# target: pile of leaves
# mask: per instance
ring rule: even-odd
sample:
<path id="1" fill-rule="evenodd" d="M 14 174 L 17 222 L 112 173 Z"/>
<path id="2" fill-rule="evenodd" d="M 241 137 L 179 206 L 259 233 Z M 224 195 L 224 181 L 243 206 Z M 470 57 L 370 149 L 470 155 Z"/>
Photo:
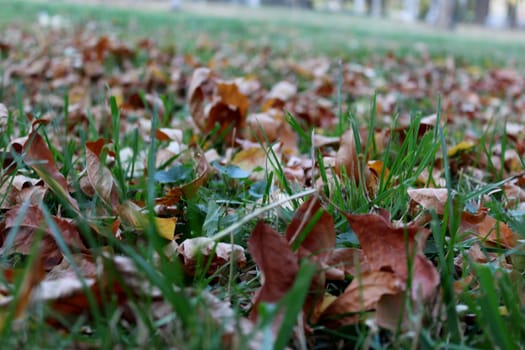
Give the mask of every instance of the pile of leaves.
<path id="1" fill-rule="evenodd" d="M 106 318 L 111 319 L 134 345 L 162 344 L 246 347 L 324 346 L 328 331 L 358 325 L 348 336 L 330 335 L 328 344 L 344 340 L 351 344 L 419 344 L 436 347 L 441 338 L 459 345 L 466 338 L 472 346 L 513 346 L 515 338 L 499 337 L 497 328 L 524 317 L 522 241 L 525 200 L 524 154 L 525 150 L 525 75 L 514 68 L 482 68 L 449 56 L 435 59 L 422 49 L 408 55 L 371 56 L 366 63 L 350 59 L 339 62 L 323 56 L 295 60 L 269 48 L 238 47 L 238 51 L 200 37 L 197 54 L 183 53 L 147 38 L 133 44 L 99 33 L 94 26 L 47 31 L 35 34 L 11 26 L 0 37 L 2 84 L 0 97 L 1 157 L 0 215 L 2 329 L 30 329 L 39 322 L 93 339 Z M 195 323 L 219 330 L 217 344 L 191 338 Z M 486 327 L 487 315 L 480 307 L 485 301 L 496 309 L 496 328 Z M 500 300 L 492 295 L 503 285 L 513 289 Z M 498 286 L 491 278 L 513 280 Z M 522 325 L 511 331 L 524 332 Z"/>

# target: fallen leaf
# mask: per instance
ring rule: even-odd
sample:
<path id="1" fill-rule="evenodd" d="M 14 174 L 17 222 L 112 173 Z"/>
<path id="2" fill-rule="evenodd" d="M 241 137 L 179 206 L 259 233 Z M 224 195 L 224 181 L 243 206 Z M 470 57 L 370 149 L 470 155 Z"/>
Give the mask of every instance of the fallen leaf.
<path id="1" fill-rule="evenodd" d="M 375 309 L 377 303 L 384 294 L 396 294 L 404 289 L 404 282 L 397 276 L 391 272 L 381 271 L 371 271 L 355 277 L 350 284 L 340 296 L 324 310 L 321 317 L 323 322 L 328 324 L 332 327 L 339 327 L 345 325 L 356 323 L 360 317 L 359 313 Z"/>
<path id="2" fill-rule="evenodd" d="M 119 200 L 116 185 L 111 171 L 101 163 L 100 156 L 102 149 L 105 144 L 105 139 L 100 139 L 94 142 L 86 142 L 86 169 L 88 182 L 94 190 L 107 205 L 114 208 L 119 205 Z"/>
<path id="3" fill-rule="evenodd" d="M 356 276 L 357 274 L 369 272 L 370 269 L 365 256 L 361 249 L 353 248 L 334 248 L 326 261 L 326 265 L 330 267 L 330 269 L 326 271 L 326 276 L 328 280 L 343 280 L 346 275 Z"/>
<path id="4" fill-rule="evenodd" d="M 482 242 L 487 243 L 504 248 L 512 248 L 516 246 L 518 237 L 516 233 L 506 224 L 486 214 L 486 211 L 481 220 L 477 219 L 473 220 L 472 217 L 477 217 L 470 215 L 463 215 L 462 219 L 461 227 L 463 231 L 469 232 L 479 237 Z"/>
<path id="5" fill-rule="evenodd" d="M 157 231 L 161 237 L 171 241 L 174 239 L 177 219 L 175 218 L 167 218 L 155 217 L 155 223 Z"/>
<path id="6" fill-rule="evenodd" d="M 436 214 L 443 215 L 448 198 L 448 190 L 445 188 L 421 188 L 419 189 L 408 189 L 407 192 L 410 198 L 414 201 L 421 205 L 424 209 L 431 210 L 436 210 Z"/>
<path id="7" fill-rule="evenodd" d="M 403 281 L 407 281 L 410 266 L 414 267 L 412 278 L 412 296 L 415 300 L 419 300 L 421 296 L 425 301 L 430 299 L 436 294 L 436 289 L 439 284 L 439 274 L 433 265 L 423 254 L 424 246 L 430 232 L 426 229 L 415 226 L 395 227 L 384 215 L 370 214 L 355 215 L 351 214 L 345 214 L 359 241 L 371 271 L 391 271 Z M 410 265 L 408 258 L 412 261 Z"/>
<path id="8" fill-rule="evenodd" d="M 312 255 L 317 258 L 321 263 L 327 260 L 335 246 L 336 241 L 335 228 L 334 222 L 332 217 L 321 205 L 318 197 L 312 197 L 303 203 L 297 210 L 287 228 L 285 234 L 286 238 L 291 246 L 301 248 L 298 255 L 302 257 Z"/>
<path id="9" fill-rule="evenodd" d="M 49 269 L 59 263 L 62 259 L 62 252 L 57 243 L 53 232 L 47 223 L 40 208 L 36 206 L 30 206 L 25 208 L 22 206 L 18 206 L 11 209 L 5 213 L 3 224 L 3 228 L 0 233 L 3 244 L 2 250 L 11 249 L 8 251 L 13 251 L 21 253 L 25 255 L 29 254 L 35 244 L 39 244 L 40 248 L 41 259 L 44 261 L 45 267 Z M 83 251 L 87 250 L 82 240 L 80 232 L 72 220 L 58 217 L 52 215 L 52 219 L 57 227 L 60 234 L 61 238 L 68 247 L 74 251 Z M 15 232 L 17 233 L 9 247 L 5 246 L 7 237 Z M 43 233 L 41 240 L 37 242 L 38 233 L 42 231 Z M 23 219 L 19 222 L 21 215 Z"/>
<path id="10" fill-rule="evenodd" d="M 52 154 L 43 138 L 34 130 L 28 137 L 26 142 L 23 147 L 25 152 L 26 152 L 24 160 L 45 182 L 54 193 L 60 198 L 66 200 L 77 212 L 79 209 L 77 201 L 69 194 L 67 181 L 63 175 L 58 169 L 53 158 Z"/>
<path id="11" fill-rule="evenodd" d="M 363 166 L 365 159 L 360 159 L 358 152 L 353 129 L 349 128 L 340 138 L 340 145 L 335 158 L 335 164 L 334 168 L 335 172 L 338 176 L 347 176 L 349 179 L 357 184 L 364 180 L 367 189 L 370 194 L 374 193 L 374 186 L 377 182 L 373 180 L 373 176 L 368 166 L 367 167 Z M 362 175 L 362 179 L 360 178 L 360 174 Z"/>
<path id="12" fill-rule="evenodd" d="M 211 275 L 217 271 L 217 269 L 230 262 L 234 263 L 239 267 L 246 265 L 246 258 L 244 252 L 244 248 L 238 245 L 221 242 L 216 242 L 208 237 L 195 237 L 197 238 L 187 239 L 181 243 L 177 250 L 183 258 L 185 270 L 190 274 L 194 274 L 198 264 L 201 264 L 206 267 L 211 258 L 211 263 L 209 264 L 209 268 L 206 272 L 207 275 Z"/>
<path id="13" fill-rule="evenodd" d="M 288 291 L 292 287 L 299 269 L 297 258 L 292 252 L 285 238 L 262 221 L 259 221 L 255 227 L 248 241 L 248 249 L 251 254 L 253 259 L 261 271 L 262 277 L 262 287 L 258 292 L 253 302 L 253 306 L 250 318 L 255 321 L 258 317 L 258 306 L 260 302 L 273 303 L 278 302 Z"/>

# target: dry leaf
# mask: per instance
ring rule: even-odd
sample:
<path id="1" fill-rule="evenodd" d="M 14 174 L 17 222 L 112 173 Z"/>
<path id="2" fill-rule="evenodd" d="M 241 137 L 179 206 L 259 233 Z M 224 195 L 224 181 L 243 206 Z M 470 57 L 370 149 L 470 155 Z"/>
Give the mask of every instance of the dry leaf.
<path id="1" fill-rule="evenodd" d="M 252 233 L 248 241 L 248 249 L 257 265 L 261 271 L 262 277 L 262 286 L 255 298 L 250 318 L 254 320 L 258 318 L 258 306 L 260 302 L 275 303 L 279 301 L 288 291 L 292 287 L 299 268 L 297 258 L 292 252 L 285 238 L 262 221 L 259 221 Z"/>
<path id="2" fill-rule="evenodd" d="M 181 243 L 177 250 L 184 260 L 184 268 L 188 273 L 193 274 L 199 262 L 202 266 L 207 266 L 209 259 L 212 259 L 206 274 L 211 275 L 217 271 L 217 269 L 221 267 L 230 261 L 241 267 L 246 264 L 246 259 L 243 248 L 239 245 L 220 242 L 218 243 L 211 239 L 206 237 L 199 237 L 191 239 L 187 239 Z"/>
<path id="3" fill-rule="evenodd" d="M 360 215 L 346 214 L 347 219 L 358 238 L 370 269 L 374 271 L 391 271 L 403 281 L 407 280 L 409 272 L 408 267 L 408 259 L 412 260 L 413 271 L 412 282 L 412 297 L 417 300 L 422 296 L 424 300 L 430 299 L 436 294 L 436 289 L 439 284 L 439 274 L 433 265 L 423 254 L 424 245 L 430 232 L 425 229 L 414 226 L 400 227 L 395 227 L 383 215 L 371 214 Z"/>
<path id="4" fill-rule="evenodd" d="M 24 160 L 46 183 L 53 192 L 60 198 L 66 199 L 72 207 L 78 211 L 79 207 L 77 201 L 69 194 L 67 182 L 63 174 L 59 172 L 54 160 L 52 154 L 43 138 L 34 130 L 28 137 L 24 145 L 24 150 L 26 153 Z"/>
<path id="5" fill-rule="evenodd" d="M 448 199 L 448 190 L 445 188 L 422 188 L 420 189 L 408 189 L 407 192 L 410 198 L 419 204 L 425 209 L 432 210 L 436 210 L 436 213 L 440 215 L 444 214 L 444 210 Z"/>
<path id="6" fill-rule="evenodd" d="M 396 294 L 404 289 L 404 282 L 397 276 L 390 272 L 380 271 L 370 271 L 354 278 L 351 283 L 337 299 L 325 309 L 322 315 L 323 320 L 332 327 L 346 325 L 356 323 L 359 319 L 361 315 L 343 315 L 358 313 L 375 309 L 377 303 L 384 294 Z"/>
<path id="7" fill-rule="evenodd" d="M 27 255 L 31 252 L 32 247 L 36 244 L 40 246 L 39 250 L 43 261 L 48 269 L 60 262 L 62 258 L 62 253 L 54 237 L 53 231 L 48 225 L 40 208 L 35 206 L 29 206 L 26 211 L 22 212 L 23 207 L 17 206 L 5 213 L 2 229 L 0 233 L 1 237 L 1 241 L 5 244 L 7 236 L 13 232 L 17 232 L 12 243 L 11 250 L 17 252 Z M 62 239 L 67 246 L 74 251 L 83 251 L 87 250 L 82 240 L 80 232 L 72 220 L 58 217 L 52 216 L 53 221 L 57 227 Z M 41 240 L 37 242 L 37 238 L 39 232 L 43 233 Z M 23 215 L 22 222 L 18 224 L 19 216 Z M 2 246 L 2 251 L 9 247 Z"/>
<path id="8" fill-rule="evenodd" d="M 321 262 L 326 262 L 335 246 L 336 241 L 335 228 L 334 222 L 332 216 L 321 207 L 321 203 L 317 197 L 312 197 L 301 205 L 295 213 L 287 228 L 285 235 L 290 245 L 294 246 L 297 242 L 301 248 L 298 255 L 302 257 L 312 255 L 317 258 Z M 310 231 L 304 236 L 305 229 L 309 227 Z M 317 220 L 311 228 L 312 220 Z"/>
<path id="9" fill-rule="evenodd" d="M 100 162 L 100 154 L 105 143 L 104 139 L 100 139 L 94 142 L 86 142 L 86 170 L 89 183 L 93 189 L 105 202 L 108 205 L 115 208 L 119 205 L 119 200 L 116 185 L 112 174 L 110 170 Z"/>
<path id="10" fill-rule="evenodd" d="M 462 220 L 461 227 L 463 231 L 471 232 L 481 239 L 483 242 L 502 247 L 503 248 L 512 248 L 516 246 L 518 237 L 516 233 L 506 224 L 486 214 L 486 212 L 481 211 L 482 215 L 480 219 L 475 215 L 462 214 Z"/>

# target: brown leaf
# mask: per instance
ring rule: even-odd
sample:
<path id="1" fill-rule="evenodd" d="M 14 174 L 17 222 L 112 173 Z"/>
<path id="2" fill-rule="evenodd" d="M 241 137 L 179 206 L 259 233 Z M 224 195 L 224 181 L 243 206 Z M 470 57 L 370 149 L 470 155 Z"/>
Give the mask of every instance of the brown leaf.
<path id="1" fill-rule="evenodd" d="M 45 278 L 45 271 L 41 253 L 38 251 L 31 261 L 31 264 L 26 267 L 23 273 L 22 281 L 20 285 L 17 289 L 17 296 L 9 296 L 3 295 L 0 301 L 0 308 L 6 308 L 13 303 L 17 303 L 14 309 L 14 318 L 17 319 L 23 315 L 30 304 L 31 299 L 34 292 L 39 283 Z M 21 273 L 13 269 L 3 269 L 3 275 L 6 281 L 13 283 L 17 275 Z"/>
<path id="2" fill-rule="evenodd" d="M 422 188 L 418 189 L 408 189 L 407 192 L 410 198 L 421 205 L 425 209 L 432 209 L 436 210 L 437 214 L 443 215 L 444 211 L 448 198 L 448 190 L 445 188 Z"/>
<path id="3" fill-rule="evenodd" d="M 374 178 L 369 168 L 364 166 L 364 159 L 360 159 L 357 148 L 354 133 L 352 128 L 350 128 L 340 137 L 340 146 L 336 154 L 334 170 L 337 175 L 341 176 L 345 175 L 357 184 L 361 181 L 360 174 L 361 172 L 369 193 L 374 193 L 373 188 L 377 181 Z"/>
<path id="4" fill-rule="evenodd" d="M 382 327 L 394 331 L 399 329 L 404 330 L 407 328 L 408 314 L 405 304 L 406 300 L 406 292 L 400 292 L 393 294 L 383 294 L 376 305 L 376 315 L 375 319 L 377 324 Z"/>
<path id="5" fill-rule="evenodd" d="M 323 312 L 322 317 L 332 328 L 355 323 L 359 320 L 360 315 L 349 315 L 342 317 L 341 316 L 347 314 L 358 313 L 374 309 L 382 296 L 386 294 L 396 294 L 404 289 L 404 282 L 397 276 L 391 272 L 381 271 L 371 271 L 353 279 L 351 283 L 339 297 Z"/>
<path id="6" fill-rule="evenodd" d="M 188 94 L 190 112 L 196 124 L 202 131 L 207 133 L 213 130 L 216 124 L 220 125 L 219 135 L 228 130 L 230 131 L 226 136 L 227 143 L 235 139 L 235 135 L 239 136 L 243 131 L 249 102 L 247 96 L 242 93 L 235 82 L 220 82 L 213 78 L 211 70 L 207 68 L 199 68 L 194 71 L 190 82 Z"/>
<path id="7" fill-rule="evenodd" d="M 434 295 L 439 282 L 439 274 L 433 265 L 423 254 L 424 245 L 429 234 L 428 230 L 411 225 L 406 227 L 394 227 L 384 215 L 370 214 L 360 215 L 346 214 L 347 219 L 358 238 L 371 270 L 376 271 L 391 271 L 405 282 L 409 276 L 408 259 L 412 260 L 414 268 L 412 282 L 412 295 L 416 300 L 421 292 L 424 299 L 430 298 Z"/>
<path id="8" fill-rule="evenodd" d="M 366 260 L 366 257 L 361 249 L 353 248 L 335 248 L 329 256 L 326 265 L 331 268 L 326 273 L 327 280 L 343 280 L 345 275 L 350 275 L 355 276 L 359 273 L 364 273 L 370 271 L 370 268 Z"/>
<path id="9" fill-rule="evenodd" d="M 86 142 L 86 170 L 89 183 L 95 191 L 106 204 L 114 208 L 116 208 L 119 204 L 118 192 L 111 171 L 100 162 L 100 154 L 105 143 L 105 139 L 100 139 L 93 142 Z"/>
<path id="10" fill-rule="evenodd" d="M 285 238 L 262 221 L 259 221 L 252 233 L 248 241 L 248 249 L 257 265 L 261 271 L 262 277 L 262 286 L 255 298 L 250 318 L 257 319 L 258 315 L 258 306 L 260 302 L 267 302 L 274 303 L 279 301 L 288 291 L 292 286 L 295 280 L 299 267 L 296 256 L 292 252 Z"/>
<path id="11" fill-rule="evenodd" d="M 289 154 L 293 154 L 297 153 L 297 137 L 291 126 L 285 119 L 282 111 L 275 109 L 270 109 L 269 111 L 262 113 L 250 114 L 246 121 L 247 126 L 246 131 L 247 137 L 254 141 L 262 143 L 279 141 L 282 145 L 285 152 Z"/>
<path id="12" fill-rule="evenodd" d="M 72 207 L 78 211 L 79 207 L 77 201 L 69 194 L 67 181 L 63 175 L 58 169 L 53 158 L 52 154 L 43 138 L 34 130 L 29 136 L 24 145 L 24 150 L 26 153 L 24 160 L 46 183 L 53 192 L 58 196 L 67 200 Z"/>
<path id="13" fill-rule="evenodd" d="M 191 239 L 187 239 L 181 243 L 177 250 L 184 260 L 184 267 L 187 272 L 191 274 L 194 274 L 196 267 L 199 262 L 206 265 L 209 259 L 212 259 L 209 269 L 206 272 L 208 276 L 214 273 L 222 266 L 231 261 L 235 263 L 239 268 L 246 264 L 246 259 L 243 248 L 239 245 L 220 242 L 217 243 L 212 239 L 205 237 L 198 237 Z"/>
<path id="14" fill-rule="evenodd" d="M 336 241 L 335 228 L 334 222 L 332 216 L 322 208 L 320 201 L 317 197 L 312 197 L 301 205 L 294 215 L 286 230 L 285 235 L 290 245 L 294 246 L 298 241 L 303 251 L 299 256 L 303 256 L 312 254 L 323 262 L 327 260 L 335 246 Z M 305 229 L 310 225 L 312 220 L 316 220 L 313 226 L 305 237 L 304 235 Z"/>
<path id="15" fill-rule="evenodd" d="M 57 244 L 51 229 L 46 222 L 43 214 L 39 207 L 35 206 L 29 206 L 25 212 L 21 212 L 21 207 L 15 207 L 5 213 L 4 220 L 4 228 L 1 233 L 2 240 L 5 244 L 5 238 L 14 230 L 18 230 L 12 245 L 12 250 L 26 255 L 30 253 L 33 245 L 38 243 L 40 247 L 40 253 L 44 261 L 47 268 L 54 266 L 60 262 L 62 258 L 62 253 Z M 75 224 L 70 220 L 54 216 L 52 218 L 58 228 L 61 238 L 68 247 L 75 251 L 83 251 L 87 249 L 83 242 L 79 231 Z M 37 242 L 35 237 L 40 230 L 43 230 L 43 235 L 41 241 Z M 24 215 L 22 222 L 18 225 L 17 220 L 20 215 Z"/>
<path id="16" fill-rule="evenodd" d="M 512 248 L 516 246 L 517 242 L 517 234 L 506 224 L 486 214 L 486 211 L 482 220 L 473 220 L 472 218 L 477 216 L 467 215 L 463 215 L 462 218 L 461 229 L 464 231 L 468 231 L 473 233 L 477 236 L 484 242 L 505 248 Z"/>

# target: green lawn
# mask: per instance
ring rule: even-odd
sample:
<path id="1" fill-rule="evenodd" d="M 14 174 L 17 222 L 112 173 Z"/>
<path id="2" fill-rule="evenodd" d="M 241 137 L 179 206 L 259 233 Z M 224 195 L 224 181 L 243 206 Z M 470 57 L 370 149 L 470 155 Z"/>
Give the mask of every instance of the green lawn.
<path id="1" fill-rule="evenodd" d="M 164 12 L 159 5 L 149 6 L 147 2 L 143 9 L 140 2 L 130 2 L 135 8 L 130 10 L 119 7 L 98 7 L 94 5 L 81 5 L 64 1 L 23 1 L 1 1 L 0 25 L 15 21 L 21 21 L 27 25 L 33 21 L 39 12 L 45 11 L 51 14 L 60 14 L 76 23 L 84 23 L 90 20 L 96 20 L 115 27 L 118 33 L 132 37 L 143 37 L 154 35 L 156 39 L 169 43 L 174 43 L 181 49 L 191 52 L 193 36 L 206 32 L 213 41 L 236 42 L 249 42 L 259 45 L 270 45 L 291 55 L 300 55 L 306 52 L 310 54 L 328 54 L 344 58 L 353 56 L 361 52 L 378 52 L 390 50 L 404 52 L 412 50 L 417 44 L 425 44 L 432 52 L 442 54 L 449 53 L 464 56 L 472 60 L 484 60 L 492 58 L 499 60 L 515 59 L 522 62 L 525 46 L 525 32 L 493 31 L 477 27 L 461 26 L 454 32 L 439 31 L 431 27 L 420 24 L 408 24 L 391 20 L 381 20 L 352 16 L 348 14 L 318 13 L 294 9 L 271 8 L 253 9 L 220 5 L 204 5 L 187 4 L 184 10 L 179 13 L 171 13 L 166 3 Z"/>

